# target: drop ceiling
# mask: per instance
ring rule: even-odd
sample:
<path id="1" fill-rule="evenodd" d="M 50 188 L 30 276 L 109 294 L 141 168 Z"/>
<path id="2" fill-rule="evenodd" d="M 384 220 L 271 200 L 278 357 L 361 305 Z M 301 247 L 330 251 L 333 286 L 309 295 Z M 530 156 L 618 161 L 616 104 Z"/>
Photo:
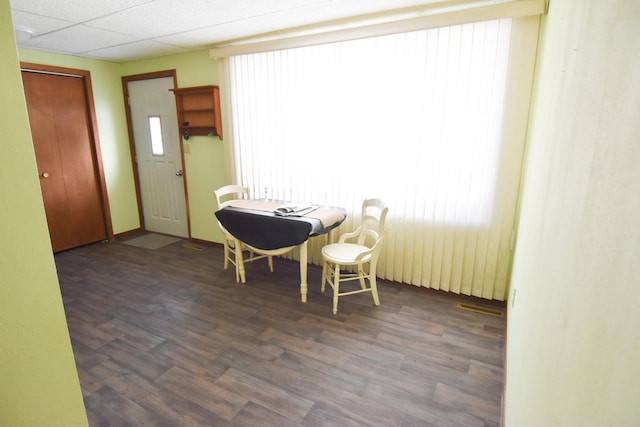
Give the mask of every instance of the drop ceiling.
<path id="1" fill-rule="evenodd" d="M 10 0 L 11 10 L 18 47 L 119 62 L 206 49 L 234 40 L 274 33 L 290 29 L 340 21 L 402 9 L 409 9 L 442 1 L 430 0 Z"/>

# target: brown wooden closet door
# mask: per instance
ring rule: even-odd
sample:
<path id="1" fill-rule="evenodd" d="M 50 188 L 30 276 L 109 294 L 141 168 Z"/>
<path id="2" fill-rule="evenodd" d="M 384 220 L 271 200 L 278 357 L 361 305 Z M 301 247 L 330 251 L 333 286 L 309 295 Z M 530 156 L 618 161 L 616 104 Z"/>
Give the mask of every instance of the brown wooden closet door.
<path id="1" fill-rule="evenodd" d="M 50 74 L 46 74 L 23 71 L 22 75 L 43 198 L 53 250 L 56 252 L 107 239 L 105 221 L 97 176 L 87 110 L 87 103 L 83 78 Z"/>

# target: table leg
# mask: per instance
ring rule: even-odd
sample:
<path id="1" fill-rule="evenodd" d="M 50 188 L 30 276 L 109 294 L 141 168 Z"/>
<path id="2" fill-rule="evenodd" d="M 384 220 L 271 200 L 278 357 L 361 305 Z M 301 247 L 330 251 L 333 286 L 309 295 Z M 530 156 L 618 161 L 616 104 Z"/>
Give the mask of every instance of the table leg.
<path id="1" fill-rule="evenodd" d="M 242 243 L 237 239 L 235 239 L 235 256 L 236 268 L 238 269 L 241 281 L 241 283 L 246 283 L 246 278 L 245 269 L 242 250 Z"/>
<path id="2" fill-rule="evenodd" d="M 308 256 L 307 241 L 306 241 L 300 245 L 300 271 L 301 285 L 300 283 L 301 300 L 303 303 L 307 303 L 307 294 L 308 290 L 307 281 L 307 258 Z"/>

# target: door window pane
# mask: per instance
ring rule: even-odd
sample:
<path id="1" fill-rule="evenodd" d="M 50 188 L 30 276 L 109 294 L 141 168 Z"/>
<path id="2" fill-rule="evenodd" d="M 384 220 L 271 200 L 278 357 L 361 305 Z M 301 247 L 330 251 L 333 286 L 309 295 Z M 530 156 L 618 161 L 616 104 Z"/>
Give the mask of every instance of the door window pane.
<path id="1" fill-rule="evenodd" d="M 158 156 L 164 156 L 164 151 L 163 140 L 161 122 L 160 116 L 149 116 L 149 124 L 151 140 L 152 150 L 152 154 Z"/>

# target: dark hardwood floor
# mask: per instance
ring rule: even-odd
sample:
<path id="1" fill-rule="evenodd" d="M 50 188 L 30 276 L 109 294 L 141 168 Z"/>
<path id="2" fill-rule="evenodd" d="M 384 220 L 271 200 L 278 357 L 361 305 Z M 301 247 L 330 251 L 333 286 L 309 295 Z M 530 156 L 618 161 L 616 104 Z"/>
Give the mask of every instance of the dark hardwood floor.
<path id="1" fill-rule="evenodd" d="M 55 255 L 70 333 L 90 426 L 500 426 L 505 319 L 455 307 L 461 301 L 501 309 L 502 305 L 386 281 L 379 282 L 381 305 L 375 308 L 369 293 L 340 298 L 337 316 L 331 313 L 331 292 L 320 293 L 320 267 L 309 267 L 309 298 L 306 304 L 300 303 L 298 263 L 276 258 L 274 274 L 269 272 L 265 259 L 247 266 L 247 284 L 236 284 L 234 270 L 222 270 L 222 247 L 182 241 L 154 251 L 137 248 L 119 242 L 99 243 Z"/>

